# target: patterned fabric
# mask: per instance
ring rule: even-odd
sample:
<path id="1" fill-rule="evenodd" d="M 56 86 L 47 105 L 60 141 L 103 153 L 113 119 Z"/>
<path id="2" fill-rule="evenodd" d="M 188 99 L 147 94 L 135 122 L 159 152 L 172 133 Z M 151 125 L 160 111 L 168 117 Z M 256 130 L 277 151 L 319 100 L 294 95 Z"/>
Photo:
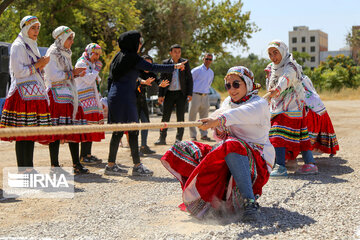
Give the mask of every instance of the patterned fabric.
<path id="1" fill-rule="evenodd" d="M 237 200 L 238 196 L 233 197 L 236 192 L 236 185 L 225 162 L 225 157 L 232 152 L 249 157 L 249 168 L 251 175 L 253 191 L 255 195 L 260 196 L 262 192 L 262 188 L 268 180 L 269 174 L 266 164 L 259 151 L 240 139 L 230 137 L 213 147 L 206 144 L 188 141 L 177 143 L 168 151 L 164 155 L 161 159 L 162 163 L 181 183 L 183 190 L 183 200 L 189 213 L 201 219 L 210 207 L 218 209 L 222 206 L 231 206 L 229 210 L 234 210 L 234 200 Z M 181 153 L 174 154 L 174 149 L 182 149 Z"/>
<path id="2" fill-rule="evenodd" d="M 255 83 L 254 80 L 254 74 L 248 68 L 241 66 L 234 66 L 236 67 L 231 67 L 228 71 L 225 77 L 225 84 L 226 82 L 226 77 L 233 74 L 237 75 L 246 83 L 247 91 L 247 95 L 257 94 L 258 91 L 257 90 L 261 88 L 261 85 L 259 83 Z"/>
<path id="3" fill-rule="evenodd" d="M 306 118 L 290 118 L 284 114 L 279 114 L 271 120 L 271 127 L 269 135 L 270 141 L 274 147 L 286 147 L 287 155 L 287 159 L 294 159 L 294 155 L 297 155 L 299 152 L 304 151 L 311 150 L 311 144 L 308 132 Z"/>
<path id="4" fill-rule="evenodd" d="M 27 101 L 32 100 L 47 100 L 46 94 L 43 88 L 38 85 L 36 80 L 29 80 L 27 81 L 23 81 L 17 85 L 18 90 L 20 95 L 22 99 Z"/>
<path id="5" fill-rule="evenodd" d="M 6 99 L 3 109 L 1 117 L 0 128 L 13 127 L 21 127 L 50 126 L 52 125 L 50 112 L 47 100 L 45 98 L 39 99 L 31 99 L 31 101 L 24 101 L 19 92 L 21 91 L 16 91 L 12 96 Z M 17 137 L 3 138 L 0 140 L 9 141 L 34 141 L 45 144 L 53 141 L 53 136 L 31 136 L 29 137 Z"/>
<path id="6" fill-rule="evenodd" d="M 339 151 L 339 147 L 336 135 L 330 118 L 327 112 L 321 115 L 316 113 L 309 109 L 307 116 L 307 123 L 309 131 L 309 135 L 311 143 L 313 149 L 325 153 L 332 154 L 336 154 L 337 151 Z"/>

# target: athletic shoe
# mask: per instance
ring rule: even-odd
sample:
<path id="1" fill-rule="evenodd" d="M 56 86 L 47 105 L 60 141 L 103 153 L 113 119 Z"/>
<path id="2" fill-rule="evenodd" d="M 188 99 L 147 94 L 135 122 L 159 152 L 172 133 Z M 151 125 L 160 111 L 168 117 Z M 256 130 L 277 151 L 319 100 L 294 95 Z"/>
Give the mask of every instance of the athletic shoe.
<path id="1" fill-rule="evenodd" d="M 79 163 L 73 166 L 74 172 L 75 175 L 80 174 L 88 174 L 89 172 L 89 170 L 81 165 L 81 163 Z"/>
<path id="2" fill-rule="evenodd" d="M 242 221 L 247 222 L 253 222 L 258 220 L 259 214 L 259 204 L 253 199 L 244 199 L 244 210 L 243 214 Z"/>
<path id="3" fill-rule="evenodd" d="M 128 171 L 119 167 L 119 166 L 115 164 L 111 167 L 107 165 L 105 167 L 105 175 L 116 176 L 123 176 L 127 174 L 128 172 Z"/>
<path id="4" fill-rule="evenodd" d="M 201 140 L 209 142 L 215 142 L 215 140 L 213 140 L 207 136 L 203 136 L 202 135 Z"/>
<path id="5" fill-rule="evenodd" d="M 302 175 L 306 175 L 317 174 L 318 172 L 318 167 L 313 164 L 304 164 L 300 169 L 295 172 L 297 174 Z"/>
<path id="6" fill-rule="evenodd" d="M 273 170 L 270 174 L 270 177 L 286 177 L 288 176 L 286 167 L 276 164 Z"/>
<path id="7" fill-rule="evenodd" d="M 94 159 L 94 158 L 86 156 L 80 158 L 80 163 L 86 165 L 94 165 L 99 163 Z"/>
<path id="8" fill-rule="evenodd" d="M 141 146 L 140 149 L 140 153 L 145 154 L 153 154 L 156 152 L 152 150 L 147 146 Z"/>
<path id="9" fill-rule="evenodd" d="M 191 137 L 190 140 L 193 141 L 197 141 L 197 139 L 193 137 Z"/>
<path id="10" fill-rule="evenodd" d="M 152 171 L 147 168 L 141 163 L 137 167 L 133 167 L 132 174 L 132 176 L 151 176 L 153 175 L 153 171 Z"/>
<path id="11" fill-rule="evenodd" d="M 95 162 L 99 164 L 100 163 L 102 163 L 102 159 L 100 159 L 93 155 L 92 154 L 90 158 L 95 161 Z"/>

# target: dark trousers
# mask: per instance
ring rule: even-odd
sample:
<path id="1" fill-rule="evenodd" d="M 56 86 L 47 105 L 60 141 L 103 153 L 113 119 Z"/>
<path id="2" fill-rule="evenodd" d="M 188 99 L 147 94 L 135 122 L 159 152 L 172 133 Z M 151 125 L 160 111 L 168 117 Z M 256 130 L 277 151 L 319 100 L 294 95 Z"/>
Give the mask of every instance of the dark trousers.
<path id="1" fill-rule="evenodd" d="M 57 167 L 61 166 L 59 164 L 58 158 L 59 154 L 60 140 L 58 140 L 49 144 L 49 149 L 51 162 L 51 166 Z M 80 164 L 79 157 L 79 143 L 68 142 L 69 146 L 69 147 L 72 158 L 73 164 L 74 165 Z"/>
<path id="2" fill-rule="evenodd" d="M 149 123 L 150 121 L 148 108 L 147 104 L 146 99 L 141 98 L 137 98 L 137 107 L 139 120 L 143 123 Z M 147 142 L 148 130 L 141 130 L 141 146 L 147 146 Z"/>
<path id="3" fill-rule="evenodd" d="M 17 163 L 18 167 L 33 167 L 33 158 L 34 146 L 34 142 L 32 141 L 16 141 L 15 146 L 16 155 L 17 159 Z"/>
<path id="4" fill-rule="evenodd" d="M 123 131 L 119 132 L 113 132 L 112 137 L 110 143 L 110 147 L 108 161 L 109 162 L 115 163 L 120 141 L 124 133 Z M 140 163 L 139 151 L 138 146 L 138 131 L 130 131 L 128 132 L 129 136 L 129 143 L 131 151 L 131 155 L 133 160 L 133 163 L 136 164 Z"/>
<path id="5" fill-rule="evenodd" d="M 163 107 L 163 113 L 162 122 L 169 122 L 171 117 L 171 113 L 176 105 L 176 110 L 177 122 L 184 122 L 185 108 L 187 97 L 180 91 L 167 91 L 164 102 Z M 181 141 L 183 137 L 184 132 L 184 128 L 177 128 L 176 140 L 177 140 Z M 160 138 L 164 140 L 166 139 L 167 133 L 167 128 L 160 130 Z"/>
<path id="6" fill-rule="evenodd" d="M 86 157 L 87 155 L 91 155 L 92 143 L 93 142 L 81 142 L 81 146 L 80 157 Z"/>

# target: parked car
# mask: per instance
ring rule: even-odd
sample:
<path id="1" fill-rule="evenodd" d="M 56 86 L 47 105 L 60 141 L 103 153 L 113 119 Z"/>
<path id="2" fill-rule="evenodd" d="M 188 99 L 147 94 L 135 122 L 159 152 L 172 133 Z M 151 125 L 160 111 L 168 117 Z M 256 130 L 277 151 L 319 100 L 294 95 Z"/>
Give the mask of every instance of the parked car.
<path id="1" fill-rule="evenodd" d="M 210 106 L 215 106 L 216 109 L 220 108 L 221 98 L 220 94 L 214 89 L 215 88 L 210 87 L 209 98 Z"/>

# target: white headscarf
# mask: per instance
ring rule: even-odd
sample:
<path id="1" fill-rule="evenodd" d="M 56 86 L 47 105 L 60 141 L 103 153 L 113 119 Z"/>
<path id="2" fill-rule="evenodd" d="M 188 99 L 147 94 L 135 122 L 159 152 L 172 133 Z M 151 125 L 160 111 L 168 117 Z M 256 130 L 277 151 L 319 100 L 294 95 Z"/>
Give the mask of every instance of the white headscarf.
<path id="1" fill-rule="evenodd" d="M 52 33 L 52 35 L 55 40 L 53 44 L 51 45 L 46 54 L 48 57 L 51 53 L 56 59 L 57 63 L 61 66 L 64 71 L 72 71 L 73 69 L 71 58 L 72 53 L 71 49 L 68 49 L 64 47 L 64 43 L 72 34 L 74 38 L 76 33 L 72 31 L 69 27 L 65 26 L 60 26 L 55 29 Z M 76 90 L 74 79 L 72 79 L 66 83 L 69 83 L 70 89 L 74 98 L 73 105 L 73 118 L 74 120 L 78 109 L 78 97 L 77 88 Z"/>
<path id="2" fill-rule="evenodd" d="M 37 41 L 30 38 L 29 38 L 28 33 L 29 29 L 35 24 L 38 23 L 41 27 L 41 25 L 37 17 L 35 16 L 26 16 L 21 20 L 20 25 L 21 32 L 18 34 L 20 35 L 22 40 L 30 47 L 33 54 L 34 55 L 39 58 L 41 57 L 41 55 L 38 48 Z M 36 62 L 37 60 L 35 57 L 34 61 Z"/>
<path id="3" fill-rule="evenodd" d="M 274 78 L 278 78 L 283 69 L 286 65 L 290 63 L 294 65 L 296 69 L 297 76 L 300 80 L 301 78 L 302 72 L 302 68 L 293 58 L 291 54 L 289 53 L 287 45 L 282 41 L 280 40 L 272 40 L 268 45 L 267 51 L 271 48 L 276 48 L 280 53 L 282 57 L 281 63 L 277 64 L 273 63 L 272 72 L 269 82 L 270 88 L 274 88 L 273 84 L 275 83 Z"/>
<path id="4" fill-rule="evenodd" d="M 251 71 L 247 68 L 243 66 L 234 66 L 229 69 L 225 77 L 225 83 L 226 81 L 226 77 L 233 74 L 238 75 L 246 84 L 247 89 L 247 93 L 246 96 L 259 93 L 258 92 L 258 89 L 262 87 L 261 86 L 259 83 L 255 83 L 254 80 L 254 75 L 252 71 Z"/>

